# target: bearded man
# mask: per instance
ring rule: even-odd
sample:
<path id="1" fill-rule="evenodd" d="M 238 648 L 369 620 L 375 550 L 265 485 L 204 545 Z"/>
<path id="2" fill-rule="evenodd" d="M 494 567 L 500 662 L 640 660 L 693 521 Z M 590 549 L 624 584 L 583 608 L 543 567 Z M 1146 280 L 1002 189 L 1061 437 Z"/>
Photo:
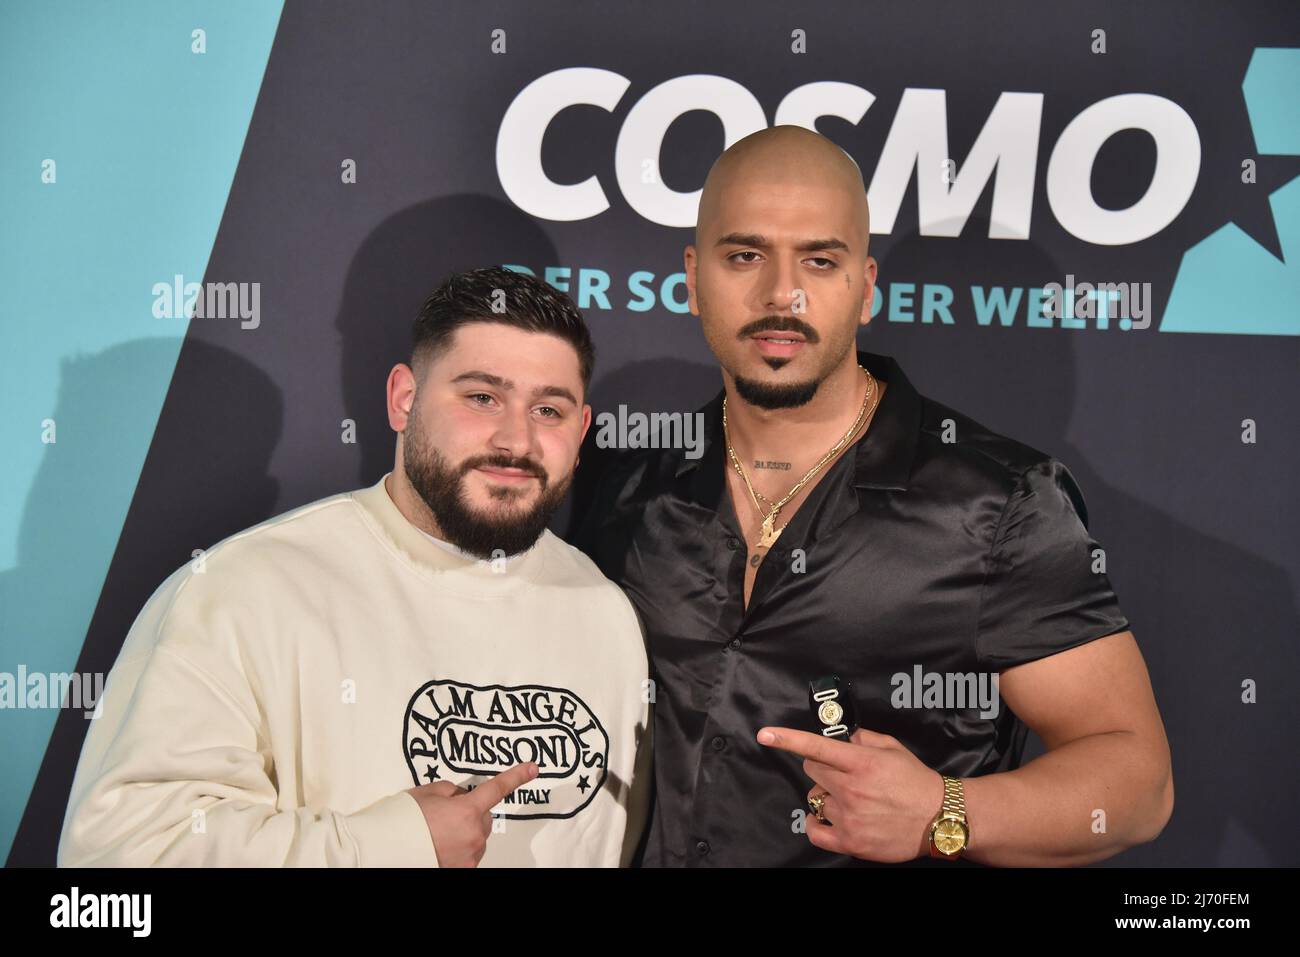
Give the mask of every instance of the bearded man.
<path id="1" fill-rule="evenodd" d="M 370 487 L 319 500 L 228 538 L 170 576 L 152 596 L 126 637 L 80 757 L 59 847 L 59 865 L 354 866 L 617 866 L 629 862 L 644 822 L 650 744 L 646 654 L 636 614 L 626 597 L 585 556 L 546 530 L 566 493 L 592 413 L 585 400 L 595 354 L 582 316 L 564 294 L 530 276 L 490 267 L 452 276 L 426 301 L 415 322 L 412 356 L 387 376 L 387 412 L 397 436 L 394 470 Z"/>
<path id="2" fill-rule="evenodd" d="M 878 265 L 869 254 L 869 209 L 860 169 L 842 149 L 810 129 L 779 125 L 740 139 L 717 159 L 703 186 L 695 238 L 683 255 L 690 306 L 720 367 L 722 390 L 704 410 L 705 450 L 652 450 L 629 455 L 605 474 L 576 541 L 630 595 L 642 616 L 655 680 L 655 799 L 642 864 L 693 867 L 892 864 L 1061 865 L 1095 862 L 1159 835 L 1173 808 L 1170 751 L 1142 656 L 1097 554 L 1081 492 L 1065 464 L 918 392 L 893 357 L 856 349 L 856 332 L 870 322 Z M 1048 752 L 1021 767 L 1027 729 L 1038 732 Z"/>

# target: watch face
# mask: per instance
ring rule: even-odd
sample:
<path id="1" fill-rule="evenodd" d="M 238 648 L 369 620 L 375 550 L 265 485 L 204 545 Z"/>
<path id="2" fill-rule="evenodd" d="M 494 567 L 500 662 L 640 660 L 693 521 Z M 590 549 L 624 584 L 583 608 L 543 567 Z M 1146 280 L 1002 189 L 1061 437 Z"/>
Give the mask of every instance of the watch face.
<path id="1" fill-rule="evenodd" d="M 935 829 L 934 836 L 934 844 L 941 853 L 950 855 L 959 852 L 965 845 L 967 836 L 965 826 L 959 821 L 946 818 L 939 822 Z"/>
<path id="2" fill-rule="evenodd" d="M 843 708 L 837 701 L 831 700 L 827 700 L 821 704 L 818 713 L 819 718 L 826 726 L 832 726 L 839 723 L 843 715 Z"/>

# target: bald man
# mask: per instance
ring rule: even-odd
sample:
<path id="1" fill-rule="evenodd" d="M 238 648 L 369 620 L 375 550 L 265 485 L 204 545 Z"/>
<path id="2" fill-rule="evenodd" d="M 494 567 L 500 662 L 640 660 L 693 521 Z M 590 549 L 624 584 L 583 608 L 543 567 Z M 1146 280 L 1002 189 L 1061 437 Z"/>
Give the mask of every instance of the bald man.
<path id="1" fill-rule="evenodd" d="M 1106 574 L 1093 568 L 1098 543 L 1087 532 L 1084 499 L 1065 465 L 917 392 L 892 357 L 856 350 L 856 331 L 869 322 L 878 264 L 869 254 L 869 211 L 861 172 L 843 150 L 815 132 L 785 125 L 749 135 L 722 154 L 705 179 L 694 244 L 684 250 L 689 303 L 721 368 L 723 390 L 706 408 L 703 456 L 667 449 L 634 453 L 605 472 L 577 541 L 631 597 L 643 620 L 655 679 L 655 799 L 641 862 L 649 866 L 901 864 L 1072 865 L 1098 861 L 1160 834 L 1172 811 L 1173 789 L 1169 747 L 1141 653 Z M 1021 767 L 1027 727 L 1042 737 L 1047 753 Z"/>

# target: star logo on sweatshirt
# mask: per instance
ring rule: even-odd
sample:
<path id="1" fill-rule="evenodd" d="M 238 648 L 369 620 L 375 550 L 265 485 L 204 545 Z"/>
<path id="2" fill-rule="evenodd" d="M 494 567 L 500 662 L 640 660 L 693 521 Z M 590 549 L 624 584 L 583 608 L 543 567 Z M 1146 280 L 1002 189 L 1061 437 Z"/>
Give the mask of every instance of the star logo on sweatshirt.
<path id="1" fill-rule="evenodd" d="M 585 791 L 591 787 L 587 776 L 581 776 L 577 786 L 581 793 L 585 794 Z"/>
<path id="2" fill-rule="evenodd" d="M 427 765 L 425 775 L 424 775 L 429 782 L 440 779 L 440 774 L 437 765 Z"/>

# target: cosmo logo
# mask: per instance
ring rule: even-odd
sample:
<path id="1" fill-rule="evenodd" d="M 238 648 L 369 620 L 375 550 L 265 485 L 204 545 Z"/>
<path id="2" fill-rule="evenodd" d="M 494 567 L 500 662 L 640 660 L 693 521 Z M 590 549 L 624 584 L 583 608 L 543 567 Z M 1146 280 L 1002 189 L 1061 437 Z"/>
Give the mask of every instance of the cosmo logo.
<path id="1" fill-rule="evenodd" d="M 1080 240 L 1099 245 L 1119 246 L 1147 239 L 1171 223 L 1190 198 L 1199 174 L 1202 144 L 1193 120 L 1179 105 L 1158 95 L 1131 93 L 1105 98 L 1084 109 L 1067 125 L 1053 147 L 1045 175 L 1046 199 L 1059 226 Z M 921 235 L 958 237 L 990 178 L 994 179 L 990 239 L 1028 239 L 1035 188 L 1043 93 L 1002 92 L 968 155 L 954 166 L 948 150 L 946 96 L 943 89 L 907 88 L 903 95 L 869 186 L 873 233 L 891 233 L 913 171 L 920 170 L 917 189 Z M 542 170 L 541 147 L 548 125 L 559 112 L 573 105 L 594 105 L 612 112 L 625 96 L 631 81 L 615 72 L 592 68 L 568 68 L 541 76 L 522 90 L 503 115 L 495 148 L 500 184 L 513 203 L 531 216 L 557 221 L 577 221 L 597 216 L 611 206 L 604 188 L 594 175 L 576 185 L 552 182 Z M 665 186 L 659 173 L 660 148 L 667 129 L 679 116 L 696 109 L 714 113 L 722 123 L 727 146 L 768 125 L 763 107 L 743 85 L 719 75 L 688 75 L 669 80 L 646 92 L 631 108 L 616 140 L 615 159 L 617 185 L 627 203 L 645 219 L 670 227 L 694 227 L 701 190 L 680 193 Z M 1125 210 L 1100 207 L 1091 195 L 1090 175 L 1097 152 L 1112 135 L 1127 128 L 1145 130 L 1155 140 L 1158 161 L 1143 197 Z M 791 90 L 777 106 L 775 124 L 813 128 L 819 116 L 835 116 L 858 124 L 876 98 L 860 86 L 839 82 L 814 82 Z"/>

